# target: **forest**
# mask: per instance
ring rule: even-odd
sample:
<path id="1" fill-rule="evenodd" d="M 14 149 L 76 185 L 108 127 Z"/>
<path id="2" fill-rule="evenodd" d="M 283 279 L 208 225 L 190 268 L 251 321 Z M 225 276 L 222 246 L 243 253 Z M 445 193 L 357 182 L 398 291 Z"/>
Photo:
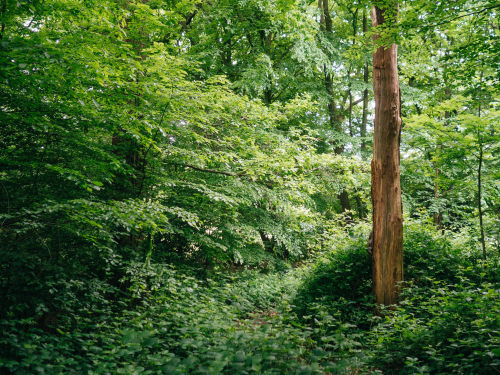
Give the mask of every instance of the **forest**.
<path id="1" fill-rule="evenodd" d="M 201 374 L 346 374 L 500 374 L 500 3 L 489 0 L 0 0 L 0 374 Z"/>

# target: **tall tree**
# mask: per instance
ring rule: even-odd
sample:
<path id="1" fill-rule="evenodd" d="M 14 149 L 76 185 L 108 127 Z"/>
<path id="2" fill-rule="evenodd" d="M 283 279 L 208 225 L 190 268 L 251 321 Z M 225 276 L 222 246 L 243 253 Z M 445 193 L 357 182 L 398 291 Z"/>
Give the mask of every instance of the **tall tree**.
<path id="1" fill-rule="evenodd" d="M 400 182 L 399 151 L 401 126 L 400 95 L 397 65 L 397 45 L 393 43 L 389 46 L 383 42 L 377 49 L 373 56 L 373 73 L 375 108 L 372 172 L 373 235 L 373 247 L 372 254 L 374 291 L 377 304 L 391 305 L 397 301 L 398 291 L 398 282 L 403 281 L 403 242 L 402 219 L 402 204 Z M 380 42 L 380 27 L 389 27 L 396 22 L 398 5 L 396 1 L 391 0 L 383 3 L 377 1 L 372 9 L 372 23 L 375 28 L 379 28 L 374 37 L 375 42 Z"/>

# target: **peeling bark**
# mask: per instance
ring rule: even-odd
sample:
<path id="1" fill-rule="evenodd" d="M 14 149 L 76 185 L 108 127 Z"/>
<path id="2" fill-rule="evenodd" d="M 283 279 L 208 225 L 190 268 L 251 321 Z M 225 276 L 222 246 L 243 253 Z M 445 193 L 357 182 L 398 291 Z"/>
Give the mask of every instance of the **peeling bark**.
<path id="1" fill-rule="evenodd" d="M 373 228 L 373 246 L 372 257 L 374 292 L 377 304 L 391 305 L 397 302 L 399 291 L 398 283 L 403 280 L 403 241 L 402 206 L 400 180 L 399 151 L 401 124 L 399 84 L 397 66 L 397 46 L 393 44 L 389 47 L 379 47 L 373 55 L 373 74 L 375 105 L 375 113 L 373 143 L 372 178 Z M 377 7 L 372 7 L 372 22 L 374 27 L 385 23 L 384 11 Z M 392 6 L 397 7 L 397 3 L 393 1 Z"/>

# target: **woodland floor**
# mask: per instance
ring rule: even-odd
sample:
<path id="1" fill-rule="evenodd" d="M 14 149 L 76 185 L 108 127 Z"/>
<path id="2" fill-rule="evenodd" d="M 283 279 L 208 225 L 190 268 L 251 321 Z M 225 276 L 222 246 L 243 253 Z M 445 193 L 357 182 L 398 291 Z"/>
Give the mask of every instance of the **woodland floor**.
<path id="1" fill-rule="evenodd" d="M 219 271 L 209 271 L 177 265 L 135 263 L 128 270 L 127 299 L 118 299 L 119 290 L 104 297 L 98 292 L 102 285 L 95 284 L 95 296 L 87 296 L 87 307 L 75 313 L 75 322 L 61 314 L 52 322 L 38 323 L 34 318 L 3 320 L 0 341 L 2 356 L 0 366 L 6 373 L 23 374 L 370 374 L 425 374 L 430 373 L 493 374 L 498 372 L 500 361 L 500 306 L 498 257 L 485 263 L 466 256 L 464 252 L 451 246 L 447 239 L 422 230 L 406 237 L 407 284 L 399 307 L 375 314 L 370 292 L 369 259 L 361 239 L 351 239 L 343 248 L 323 254 L 296 268 L 279 259 L 262 269 Z"/>

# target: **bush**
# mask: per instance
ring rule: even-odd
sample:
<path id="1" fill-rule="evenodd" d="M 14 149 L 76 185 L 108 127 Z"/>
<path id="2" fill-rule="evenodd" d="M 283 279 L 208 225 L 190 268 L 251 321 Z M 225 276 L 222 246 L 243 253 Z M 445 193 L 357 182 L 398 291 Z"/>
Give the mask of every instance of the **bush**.
<path id="1" fill-rule="evenodd" d="M 312 337 L 319 347 L 328 339 L 333 343 L 330 350 L 336 350 L 330 355 L 336 362 L 335 373 L 349 373 L 355 369 L 361 373 L 382 372 L 386 374 L 435 374 L 439 373 L 488 374 L 498 371 L 500 363 L 500 302 L 498 257 L 492 257 L 486 261 L 480 260 L 480 253 L 474 248 L 454 248 L 450 233 L 440 234 L 433 228 L 410 223 L 405 230 L 405 285 L 402 292 L 400 304 L 395 308 L 383 310 L 376 316 L 371 297 L 371 269 L 370 258 L 365 249 L 366 243 L 361 236 L 345 248 L 331 253 L 320 261 L 302 283 L 294 300 L 295 310 L 305 323 L 314 327 Z"/>
<path id="2" fill-rule="evenodd" d="M 434 373 L 477 374 L 492 374 L 497 372 L 500 367 L 500 292 L 494 289 L 491 284 L 485 283 L 480 286 L 462 281 L 461 284 L 446 285 L 444 282 L 429 278 L 427 282 L 432 283 L 432 287 L 424 287 L 412 286 L 405 289 L 402 296 L 403 300 L 397 310 L 390 314 L 369 333 L 373 350 L 371 365 L 383 369 L 385 374 L 427 374 Z"/>
<path id="3" fill-rule="evenodd" d="M 420 285 L 432 286 L 429 277 L 453 284 L 458 283 L 464 278 L 478 283 L 486 281 L 497 282 L 500 278 L 499 258 L 495 255 L 486 262 L 482 262 L 480 252 L 474 248 L 454 247 L 452 240 L 452 233 L 441 234 L 432 227 L 411 225 L 405 232 L 404 250 L 405 274 L 405 280 L 411 280 Z"/>
<path id="4" fill-rule="evenodd" d="M 295 310 L 299 316 L 313 316 L 318 303 L 328 307 L 331 313 L 337 316 L 340 321 L 348 322 L 354 324 L 362 324 L 365 319 L 365 314 L 373 309 L 371 291 L 372 287 L 371 276 L 371 260 L 366 248 L 366 242 L 363 238 L 359 238 L 346 247 L 329 254 L 319 261 L 306 278 L 298 290 L 296 298 L 294 302 Z"/>

